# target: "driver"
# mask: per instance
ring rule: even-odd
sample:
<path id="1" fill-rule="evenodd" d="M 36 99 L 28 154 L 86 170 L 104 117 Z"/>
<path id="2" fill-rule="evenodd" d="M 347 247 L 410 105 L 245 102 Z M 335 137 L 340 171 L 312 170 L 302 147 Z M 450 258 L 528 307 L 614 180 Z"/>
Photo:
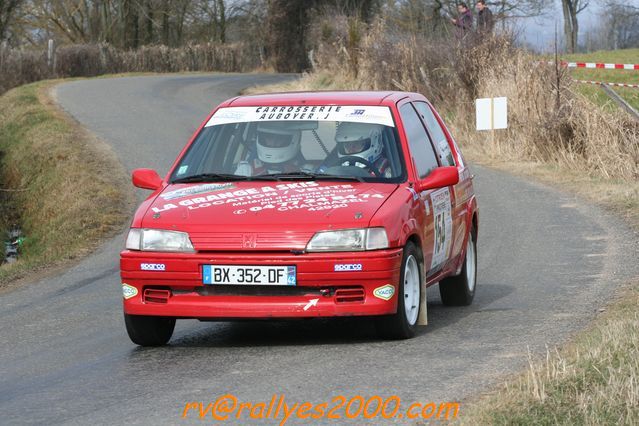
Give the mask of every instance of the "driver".
<path id="1" fill-rule="evenodd" d="M 342 122 L 338 127 L 335 138 L 337 145 L 338 158 L 349 157 L 358 157 L 366 161 L 378 170 L 381 177 L 392 177 L 392 172 L 389 161 L 383 153 L 384 150 L 382 136 L 383 129 L 382 125 L 377 124 Z M 356 161 L 345 158 L 343 165 L 348 164 L 367 169 L 366 162 L 360 163 Z M 374 174 L 372 170 L 370 174 Z"/>
<path id="2" fill-rule="evenodd" d="M 304 161 L 300 148 L 301 130 L 286 127 L 286 123 L 278 122 L 271 123 L 259 123 L 257 129 L 257 140 L 256 144 L 257 158 L 254 153 L 249 154 L 248 159 L 239 163 L 235 172 L 236 175 L 253 176 L 262 174 L 279 173 L 287 173 L 299 171 L 305 168 Z"/>

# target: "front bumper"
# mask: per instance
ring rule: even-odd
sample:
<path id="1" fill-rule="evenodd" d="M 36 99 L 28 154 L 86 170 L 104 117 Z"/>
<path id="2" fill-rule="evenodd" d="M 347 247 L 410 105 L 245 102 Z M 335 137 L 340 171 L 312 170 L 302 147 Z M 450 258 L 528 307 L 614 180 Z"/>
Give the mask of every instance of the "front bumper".
<path id="1" fill-rule="evenodd" d="M 297 255 L 286 253 L 247 253 L 221 254 L 213 253 L 181 254 L 122 251 L 120 264 L 122 283 L 128 285 L 129 292 L 124 300 L 124 312 L 133 315 L 140 315 L 219 320 L 249 318 L 291 318 L 383 315 L 395 313 L 397 308 L 397 290 L 399 282 L 402 248 L 367 252 L 325 253 L 312 253 Z M 202 266 L 208 264 L 243 265 L 295 265 L 297 270 L 297 286 L 224 286 L 203 284 Z M 335 265 L 356 264 L 361 265 L 361 270 L 337 272 Z M 162 271 L 142 270 L 142 264 L 164 265 Z M 389 298 L 389 291 L 381 292 L 375 290 L 388 285 L 393 287 L 394 293 Z"/>

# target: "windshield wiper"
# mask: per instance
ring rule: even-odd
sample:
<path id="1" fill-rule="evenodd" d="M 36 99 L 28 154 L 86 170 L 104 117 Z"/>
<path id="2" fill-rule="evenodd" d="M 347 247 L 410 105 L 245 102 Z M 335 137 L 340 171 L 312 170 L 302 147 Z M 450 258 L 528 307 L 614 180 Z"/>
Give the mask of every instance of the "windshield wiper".
<path id="1" fill-rule="evenodd" d="M 182 178 L 174 179 L 171 183 L 181 183 L 204 182 L 217 182 L 222 181 L 226 182 L 231 181 L 242 181 L 250 179 L 247 176 L 231 174 L 211 173 L 205 173 L 201 174 L 193 175 Z"/>
<path id="2" fill-rule="evenodd" d="M 297 171 L 296 172 L 270 173 L 250 177 L 251 180 L 323 180 L 331 180 L 352 181 L 365 182 L 362 177 L 354 176 L 342 176 L 326 174 L 305 172 L 303 171 Z"/>

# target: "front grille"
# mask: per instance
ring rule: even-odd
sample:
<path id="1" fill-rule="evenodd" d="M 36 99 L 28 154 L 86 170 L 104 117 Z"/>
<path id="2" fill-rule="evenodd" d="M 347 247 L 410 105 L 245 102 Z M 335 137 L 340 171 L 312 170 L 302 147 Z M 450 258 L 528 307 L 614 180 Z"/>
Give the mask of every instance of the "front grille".
<path id="1" fill-rule="evenodd" d="M 253 233 L 229 232 L 191 232 L 190 237 L 195 249 L 200 252 L 229 251 L 280 251 L 301 250 L 305 249 L 307 243 L 313 235 L 313 232 L 304 232 L 279 231 L 275 232 L 257 232 Z"/>

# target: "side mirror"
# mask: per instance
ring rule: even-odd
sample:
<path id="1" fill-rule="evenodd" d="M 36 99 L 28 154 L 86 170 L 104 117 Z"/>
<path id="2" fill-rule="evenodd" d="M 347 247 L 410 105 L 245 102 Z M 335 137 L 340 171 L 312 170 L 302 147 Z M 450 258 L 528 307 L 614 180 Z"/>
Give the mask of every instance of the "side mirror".
<path id="1" fill-rule="evenodd" d="M 162 187 L 162 180 L 156 171 L 151 169 L 135 169 L 132 174 L 132 181 L 133 185 L 139 188 L 152 190 L 156 190 Z"/>
<path id="2" fill-rule="evenodd" d="M 457 184 L 459 181 L 459 174 L 457 168 L 453 166 L 446 166 L 444 167 L 439 167 L 435 169 L 425 178 L 416 183 L 415 188 L 416 192 L 421 192 L 427 190 L 440 188 Z"/>

